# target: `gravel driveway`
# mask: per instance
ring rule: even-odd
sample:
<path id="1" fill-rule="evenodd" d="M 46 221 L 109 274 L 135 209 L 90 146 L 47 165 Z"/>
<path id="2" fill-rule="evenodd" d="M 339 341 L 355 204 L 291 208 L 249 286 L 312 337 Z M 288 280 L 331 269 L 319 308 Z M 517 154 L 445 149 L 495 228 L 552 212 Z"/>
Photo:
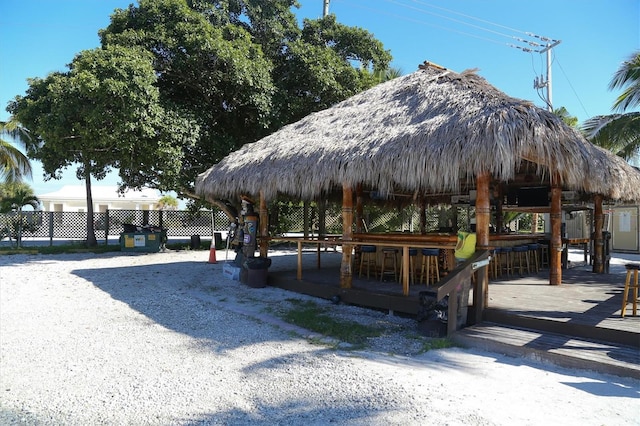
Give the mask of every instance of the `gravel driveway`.
<path id="1" fill-rule="evenodd" d="M 253 289 L 222 277 L 222 264 L 207 264 L 208 252 L 181 251 L 149 254 L 0 255 L 0 425 L 158 425 L 243 424 L 322 425 L 330 423 L 357 425 L 460 424 L 595 424 L 637 425 L 640 420 L 640 387 L 638 381 L 542 364 L 479 351 L 454 348 L 422 352 L 425 341 L 415 330 L 414 321 L 354 307 L 339 305 L 274 288 Z M 367 349 L 354 350 L 283 322 L 276 313 L 291 306 L 291 300 L 312 300 L 331 309 L 335 317 L 384 326 L 386 334 L 369 341 Z M 295 261 L 295 256 L 273 253 L 273 269 Z M 304 262 L 314 262 L 312 254 Z"/>

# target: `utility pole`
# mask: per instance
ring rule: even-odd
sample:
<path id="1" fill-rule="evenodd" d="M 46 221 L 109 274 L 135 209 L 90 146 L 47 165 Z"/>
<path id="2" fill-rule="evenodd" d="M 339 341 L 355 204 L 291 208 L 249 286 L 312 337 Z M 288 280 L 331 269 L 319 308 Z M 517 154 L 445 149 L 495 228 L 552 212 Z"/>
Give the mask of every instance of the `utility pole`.
<path id="1" fill-rule="evenodd" d="M 329 6 L 330 0 L 323 0 L 323 13 L 322 17 L 324 18 L 325 17 L 329 14 Z"/>
<path id="2" fill-rule="evenodd" d="M 529 36 L 539 39 L 543 44 L 535 41 L 518 38 L 515 39 L 533 47 L 532 48 L 514 45 L 509 46 L 528 52 L 546 53 L 546 79 L 542 76 L 534 78 L 534 89 L 541 89 L 546 87 L 546 97 L 545 101 L 548 111 L 553 112 L 552 93 L 552 78 L 551 55 L 552 48 L 561 43 L 561 40 L 556 40 L 530 33 L 525 33 Z"/>

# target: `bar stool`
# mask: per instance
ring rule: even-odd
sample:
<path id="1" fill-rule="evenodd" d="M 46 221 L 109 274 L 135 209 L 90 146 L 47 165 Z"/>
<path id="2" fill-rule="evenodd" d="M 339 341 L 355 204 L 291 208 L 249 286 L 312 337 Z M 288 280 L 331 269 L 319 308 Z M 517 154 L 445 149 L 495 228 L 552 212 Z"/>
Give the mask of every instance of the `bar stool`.
<path id="1" fill-rule="evenodd" d="M 538 252 L 541 246 L 537 243 L 531 243 L 533 244 L 528 244 L 528 248 L 531 262 L 533 263 L 532 272 L 535 271 L 536 275 L 539 271 L 539 259 Z"/>
<path id="2" fill-rule="evenodd" d="M 513 251 L 512 247 L 501 247 L 499 254 L 499 267 L 501 275 L 503 270 L 508 278 L 513 272 L 511 257 Z"/>
<path id="3" fill-rule="evenodd" d="M 365 266 L 368 280 L 370 276 L 370 270 L 373 269 L 374 277 L 375 278 L 376 271 L 377 267 L 376 257 L 377 253 L 376 246 L 370 245 L 362 245 L 360 249 L 360 258 L 359 277 L 362 277 L 363 266 Z"/>
<path id="4" fill-rule="evenodd" d="M 639 289 L 638 276 L 640 268 L 640 264 L 626 264 L 625 267 L 627 271 L 626 276 L 625 285 L 623 293 L 623 297 L 621 311 L 621 317 L 624 318 L 625 314 L 626 306 L 628 302 L 628 294 L 629 290 L 633 290 L 632 295 L 632 308 L 633 316 L 637 316 L 638 289 Z M 631 283 L 631 275 L 633 272 L 633 283 Z"/>
<path id="5" fill-rule="evenodd" d="M 514 260 L 517 264 L 512 265 L 514 268 L 517 267 L 519 271 L 520 276 L 523 276 L 524 268 L 526 264 L 526 270 L 528 274 L 530 271 L 528 253 L 529 249 L 527 245 L 522 245 L 520 246 L 515 246 L 512 250 L 514 254 Z"/>
<path id="6" fill-rule="evenodd" d="M 540 267 L 543 268 L 549 268 L 549 246 L 548 242 L 543 243 L 539 244 L 540 248 Z"/>
<path id="7" fill-rule="evenodd" d="M 498 247 L 494 247 L 490 252 L 489 273 L 489 277 L 495 280 L 498 276 L 498 253 L 500 248 Z"/>
<path id="8" fill-rule="evenodd" d="M 420 283 L 425 282 L 428 286 L 433 278 L 433 284 L 440 281 L 439 266 L 439 249 L 434 249 L 424 248 L 421 250 L 422 258 L 422 263 L 420 277 Z"/>
<path id="9" fill-rule="evenodd" d="M 417 255 L 417 249 L 415 248 L 409 248 L 409 269 L 410 273 L 409 277 L 411 283 L 415 283 L 415 265 L 414 260 Z M 402 279 L 403 274 L 404 270 L 404 261 L 401 261 L 400 266 L 400 272 L 398 278 L 400 282 Z"/>
<path id="10" fill-rule="evenodd" d="M 383 256 L 382 257 L 380 272 L 380 281 L 382 281 L 385 274 L 389 274 L 393 273 L 394 281 L 398 281 L 397 266 L 397 257 L 398 249 L 392 248 L 383 248 L 382 251 Z"/>
<path id="11" fill-rule="evenodd" d="M 493 272 L 494 277 L 497 278 L 501 275 L 501 266 L 500 268 L 501 252 L 502 248 L 500 247 L 495 247 L 493 250 L 493 256 L 492 260 L 493 264 L 492 266 Z"/>

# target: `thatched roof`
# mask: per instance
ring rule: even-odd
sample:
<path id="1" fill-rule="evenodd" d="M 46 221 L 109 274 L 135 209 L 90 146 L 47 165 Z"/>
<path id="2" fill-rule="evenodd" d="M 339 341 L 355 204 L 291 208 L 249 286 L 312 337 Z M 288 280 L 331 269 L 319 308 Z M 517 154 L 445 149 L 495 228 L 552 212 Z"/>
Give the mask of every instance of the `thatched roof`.
<path id="1" fill-rule="evenodd" d="M 557 116 L 526 101 L 509 97 L 472 71 L 457 73 L 426 63 L 418 71 L 373 87 L 330 108 L 310 115 L 232 153 L 198 177 L 195 190 L 208 198 L 230 198 L 241 194 L 256 195 L 262 191 L 268 200 L 281 193 L 304 199 L 312 199 L 342 187 L 343 182 L 355 186 L 358 182 L 385 195 L 399 191 L 413 194 L 455 192 L 481 172 L 488 171 L 499 181 L 511 181 L 524 161 L 535 164 L 536 174 L 544 177 L 559 172 L 564 189 L 604 195 L 608 199 L 629 201 L 640 200 L 640 174 L 620 158 L 589 143 L 576 131 L 562 122 Z"/>

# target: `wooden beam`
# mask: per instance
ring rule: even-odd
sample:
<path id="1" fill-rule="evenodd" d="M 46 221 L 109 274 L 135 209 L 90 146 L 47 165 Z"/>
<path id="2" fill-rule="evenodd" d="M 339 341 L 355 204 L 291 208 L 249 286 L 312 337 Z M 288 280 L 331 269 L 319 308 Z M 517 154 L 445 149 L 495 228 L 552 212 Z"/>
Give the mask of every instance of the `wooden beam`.
<path id="1" fill-rule="evenodd" d="M 563 247 L 562 246 L 562 237 L 561 232 L 562 218 L 561 201 L 562 189 L 559 175 L 555 173 L 552 179 L 551 192 L 551 208 L 550 212 L 551 232 L 550 250 L 549 254 L 550 262 L 550 285 L 560 285 L 562 281 L 562 263 L 561 259 Z"/>
<path id="2" fill-rule="evenodd" d="M 363 233 L 363 203 L 364 205 L 363 196 L 363 191 L 362 184 L 358 184 L 356 188 L 356 195 L 355 218 L 356 221 L 355 226 L 355 233 Z"/>
<path id="3" fill-rule="evenodd" d="M 267 257 L 268 255 L 269 242 L 268 225 L 269 225 L 268 218 L 268 212 L 266 200 L 262 191 L 260 193 L 259 207 L 260 239 L 260 249 L 259 247 L 261 257 Z"/>
<path id="4" fill-rule="evenodd" d="M 342 207 L 343 227 L 343 235 L 342 258 L 340 272 L 340 284 L 341 288 L 352 288 L 352 247 L 348 242 L 353 241 L 353 190 L 349 184 L 343 183 L 343 203 Z"/>
<path id="5" fill-rule="evenodd" d="M 598 194 L 594 198 L 594 238 L 593 236 L 594 248 L 593 267 L 592 272 L 601 274 L 605 272 L 604 249 L 603 227 L 604 223 L 603 205 L 603 196 Z"/>
<path id="6" fill-rule="evenodd" d="M 419 201 L 419 228 L 420 234 L 426 234 L 426 212 L 427 204 L 426 200 L 424 196 L 420 196 Z"/>
<path id="7" fill-rule="evenodd" d="M 489 245 L 490 221 L 491 210 L 490 203 L 490 185 L 491 177 L 490 173 L 482 173 L 477 175 L 476 196 L 476 249 L 484 251 L 490 249 Z M 473 291 L 474 317 L 471 322 L 475 324 L 481 322 L 484 308 L 488 303 L 488 267 L 482 267 L 476 273 L 476 278 Z"/>

